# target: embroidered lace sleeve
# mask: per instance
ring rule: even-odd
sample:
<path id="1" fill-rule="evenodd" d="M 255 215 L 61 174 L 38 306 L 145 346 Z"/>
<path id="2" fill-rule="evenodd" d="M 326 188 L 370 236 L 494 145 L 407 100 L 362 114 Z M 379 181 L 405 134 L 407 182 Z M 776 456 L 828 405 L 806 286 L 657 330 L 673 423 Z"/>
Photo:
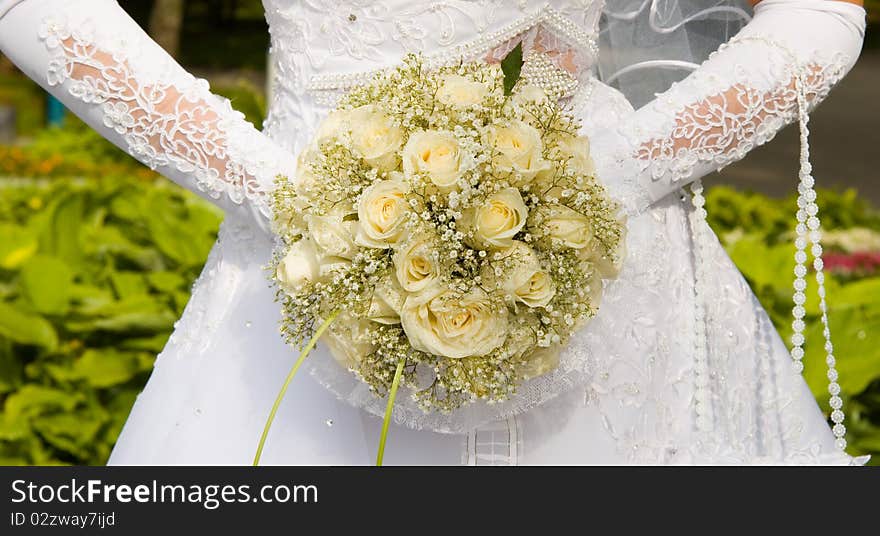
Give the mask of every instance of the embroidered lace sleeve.
<path id="1" fill-rule="evenodd" d="M 690 182 L 740 159 L 753 148 L 771 140 L 778 131 L 798 118 L 798 91 L 803 92 L 810 107 L 815 107 L 850 69 L 858 56 L 864 33 L 864 9 L 852 4 L 828 0 L 765 0 L 756 7 L 754 19 L 729 43 L 723 46 L 691 75 L 630 116 L 615 132 L 609 134 L 615 141 L 602 140 L 593 151 L 604 151 L 619 165 L 625 177 L 618 186 L 618 197 L 625 199 L 631 212 L 637 212 Z"/>
<path id="2" fill-rule="evenodd" d="M 148 37 L 114 0 L 26 0 L 10 8 L 0 21 L 0 47 L 25 72 L 111 141 L 127 151 L 140 161 L 182 185 L 210 199 L 227 211 L 243 213 L 265 228 L 269 209 L 268 195 L 278 174 L 291 175 L 295 169 L 295 158 L 276 146 L 233 109 L 229 101 L 212 94 L 206 81 L 193 78 Z"/>

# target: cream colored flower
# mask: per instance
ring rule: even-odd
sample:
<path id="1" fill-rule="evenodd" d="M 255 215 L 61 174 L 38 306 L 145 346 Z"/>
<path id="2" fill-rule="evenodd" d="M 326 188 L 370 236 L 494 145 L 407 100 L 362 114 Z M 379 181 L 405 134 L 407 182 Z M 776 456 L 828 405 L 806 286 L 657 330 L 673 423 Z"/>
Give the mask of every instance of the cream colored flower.
<path id="1" fill-rule="evenodd" d="M 381 324 L 391 325 L 400 323 L 400 313 L 402 309 L 405 298 L 405 294 L 403 290 L 397 282 L 394 276 L 385 278 L 377 284 L 373 291 L 373 296 L 369 311 L 367 315 L 368 319 Z"/>
<path id="2" fill-rule="evenodd" d="M 302 151 L 297 159 L 296 177 L 294 183 L 294 190 L 297 195 L 305 200 L 312 201 L 316 199 L 322 192 L 320 188 L 320 182 L 312 170 L 312 166 L 317 157 L 318 153 L 309 149 Z"/>
<path id="3" fill-rule="evenodd" d="M 398 249 L 394 256 L 394 263 L 397 280 L 404 290 L 412 293 L 421 291 L 436 282 L 439 276 L 439 270 L 437 254 L 429 235 L 421 234 L 411 238 Z"/>
<path id="4" fill-rule="evenodd" d="M 527 84 L 516 90 L 513 96 L 513 101 L 520 106 L 533 103 L 543 103 L 547 98 L 546 92 L 538 86 L 531 84 Z"/>
<path id="5" fill-rule="evenodd" d="M 494 147 L 496 154 L 494 160 L 495 167 L 500 170 L 518 172 L 526 182 L 531 181 L 539 173 L 551 169 L 551 164 L 543 158 L 542 152 L 543 148 L 540 132 L 535 128 L 522 121 L 513 121 L 506 125 L 493 125 L 487 129 L 487 140 L 490 146 Z"/>
<path id="6" fill-rule="evenodd" d="M 308 239 L 302 239 L 292 245 L 287 253 L 276 267 L 276 278 L 284 291 L 290 293 L 296 293 L 302 285 L 316 280 L 320 276 L 319 269 L 320 269 L 318 255 L 314 243 Z"/>
<path id="7" fill-rule="evenodd" d="M 618 276 L 622 267 L 623 261 L 626 255 L 626 229 L 625 222 L 621 223 L 621 235 L 616 248 L 611 252 L 606 252 L 604 246 L 597 241 L 593 242 L 590 247 L 582 251 L 581 258 L 591 263 L 597 271 L 600 277 L 607 279 L 612 279 Z"/>
<path id="8" fill-rule="evenodd" d="M 351 111 L 349 118 L 353 148 L 361 155 L 368 164 L 382 171 L 389 171 L 395 169 L 398 164 L 398 153 L 402 145 L 404 134 L 402 129 L 394 123 L 391 117 L 374 105 L 365 105 Z"/>
<path id="9" fill-rule="evenodd" d="M 315 136 L 315 143 L 320 146 L 335 141 L 339 139 L 349 131 L 350 125 L 350 121 L 349 113 L 345 110 L 334 110 L 327 115 L 317 128 Z"/>
<path id="10" fill-rule="evenodd" d="M 434 355 L 452 358 L 487 355 L 503 344 L 508 331 L 507 308 L 493 304 L 487 294 L 478 287 L 462 297 L 438 284 L 418 294 L 408 295 L 401 313 L 402 326 L 414 349 Z"/>
<path id="11" fill-rule="evenodd" d="M 524 243 L 516 241 L 513 246 L 504 252 L 504 258 L 492 264 L 500 266 L 501 272 L 500 276 L 495 275 L 493 267 L 487 265 L 483 271 L 483 277 L 485 281 L 495 282 L 496 287 L 501 289 L 507 297 L 514 302 L 522 303 L 529 307 L 544 307 L 552 300 L 556 292 L 555 284 L 552 278 L 541 266 L 540 260 L 534 250 Z"/>
<path id="12" fill-rule="evenodd" d="M 470 228 L 473 241 L 477 247 L 506 248 L 513 245 L 515 235 L 521 231 L 525 225 L 528 217 L 528 211 L 520 193 L 516 188 L 507 188 L 490 195 L 482 205 L 466 212 L 462 220 L 463 225 Z"/>
<path id="13" fill-rule="evenodd" d="M 375 350 L 375 346 L 370 342 L 369 334 L 372 329 L 370 320 L 356 318 L 349 314 L 343 314 L 334 321 L 321 339 L 327 346 L 334 358 L 343 366 L 349 368 L 355 368 L 360 361 Z"/>
<path id="14" fill-rule="evenodd" d="M 522 371 L 526 379 L 538 377 L 553 371 L 559 366 L 561 348 L 556 345 L 544 348 L 538 348 L 527 357 L 527 362 Z"/>
<path id="15" fill-rule="evenodd" d="M 402 152 L 404 173 L 408 178 L 420 173 L 425 173 L 433 184 L 445 193 L 451 191 L 457 186 L 457 182 L 469 165 L 472 159 L 464 155 L 457 139 L 452 133 L 443 131 L 420 131 L 412 134 Z"/>
<path id="16" fill-rule="evenodd" d="M 406 200 L 408 189 L 407 183 L 399 177 L 376 182 L 364 191 L 358 204 L 358 226 L 357 241 L 359 245 L 376 248 L 387 248 L 405 238 L 406 222 L 410 213 L 410 208 Z"/>
<path id="17" fill-rule="evenodd" d="M 566 136 L 559 141 L 558 146 L 564 155 L 568 157 L 568 166 L 577 173 L 592 176 L 595 174 L 595 165 L 590 152 L 590 143 L 588 137 L 584 136 L 580 136 L 576 137 Z"/>
<path id="18" fill-rule="evenodd" d="M 353 213 L 341 205 L 322 216 L 314 215 L 308 215 L 306 219 L 309 229 L 309 234 L 317 247 L 318 256 L 325 262 L 330 262 L 333 258 L 352 259 L 356 253 L 358 248 L 354 241 L 354 236 L 356 223 L 347 217 Z"/>
<path id="19" fill-rule="evenodd" d="M 563 205 L 547 205 L 538 209 L 539 215 L 535 220 L 535 234 L 543 234 L 551 239 L 554 244 L 578 250 L 584 250 L 591 246 L 593 241 L 592 227 L 587 217 L 580 213 Z"/>
<path id="20" fill-rule="evenodd" d="M 285 199 L 285 209 L 276 211 L 276 218 L 273 224 L 280 235 L 294 228 L 300 230 L 305 229 L 307 225 L 304 217 L 309 209 L 317 204 L 319 196 L 318 181 L 311 168 L 317 154 L 313 149 L 306 149 L 300 153 L 297 159 L 297 165 L 295 175 L 289 179 L 292 184 L 295 195 Z"/>
<path id="21" fill-rule="evenodd" d="M 461 107 L 469 107 L 480 103 L 488 94 L 491 88 L 486 84 L 460 75 L 450 74 L 444 77 L 438 90 L 437 95 L 437 99 L 442 103 L 450 106 Z"/>

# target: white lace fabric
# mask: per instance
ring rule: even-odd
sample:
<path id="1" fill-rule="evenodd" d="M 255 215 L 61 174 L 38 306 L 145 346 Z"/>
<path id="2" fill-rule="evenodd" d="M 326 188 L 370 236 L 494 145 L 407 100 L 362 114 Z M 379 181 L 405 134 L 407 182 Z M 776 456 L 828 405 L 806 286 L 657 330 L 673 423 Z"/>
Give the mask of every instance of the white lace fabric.
<path id="1" fill-rule="evenodd" d="M 0 45 L 24 69 L 114 141 L 183 185 L 204 192 L 226 209 L 266 215 L 265 198 L 275 174 L 288 171 L 294 152 L 305 143 L 333 101 L 325 98 L 416 51 L 437 62 L 499 57 L 519 41 L 528 52 L 548 53 L 555 65 L 575 76 L 579 86 L 569 106 L 583 119 L 599 175 L 629 214 L 628 254 L 620 279 L 606 288 L 601 313 L 568 345 L 558 371 L 529 383 L 507 404 L 473 407 L 454 415 L 426 415 L 399 396 L 387 462 L 413 460 L 417 450 L 425 463 L 449 463 L 449 442 L 431 431 L 460 433 L 492 446 L 500 436 L 517 437 L 505 455 L 524 463 L 642 463 L 849 462 L 834 447 L 829 429 L 765 313 L 704 223 L 694 219 L 690 203 L 668 194 L 745 154 L 797 117 L 792 75 L 806 68 L 809 100 L 815 106 L 856 60 L 864 11 L 829 0 L 767 0 L 744 32 L 689 77 L 638 111 L 592 75 L 600 0 L 449 0 L 414 3 L 407 0 L 264 0 L 271 32 L 275 90 L 263 138 L 146 40 L 111 0 L 26 0 L 0 20 Z M 196 451 L 214 448 L 209 459 L 226 463 L 248 463 L 263 419 L 294 355 L 277 337 L 277 311 L 261 269 L 271 247 L 237 224 L 227 225 L 181 323 L 133 413 L 114 456 L 117 463 L 199 461 Z M 320 381 L 346 403 L 304 385 L 292 390 L 276 424 L 278 463 L 329 460 L 333 463 L 361 463 L 361 444 L 378 434 L 377 423 L 359 409 L 380 415 L 385 405 L 320 349 L 310 360 Z M 479 439 L 503 421 L 514 423 L 516 431 Z M 331 443 L 342 422 L 365 431 L 348 430 L 344 444 Z M 12 26 L 32 33 L 23 45 L 10 39 Z M 698 272 L 710 275 L 698 295 L 694 290 Z M 168 446 L 154 445 L 153 429 Z M 223 449 L 216 449 L 217 437 L 225 438 Z"/>
<path id="2" fill-rule="evenodd" d="M 44 72 L 35 78 L 61 99 L 71 109 L 144 164 L 167 175 L 184 186 L 203 195 L 228 210 L 245 213 L 258 225 L 264 226 L 270 211 L 268 196 L 277 175 L 291 172 L 295 167 L 292 156 L 278 148 L 231 107 L 229 101 L 212 94 L 206 81 L 192 77 L 150 40 L 113 0 L 71 1 L 31 0 L 9 10 L 4 23 L 16 25 L 21 40 L 8 48 L 10 57 L 28 71 L 45 62 Z M 37 40 L 42 49 L 23 46 L 33 39 Z"/>
<path id="3" fill-rule="evenodd" d="M 765 0 L 755 9 L 755 17 L 739 34 L 713 54 L 698 70 L 628 118 L 618 128 L 620 151 L 630 155 L 634 146 L 637 165 L 623 186 L 622 195 L 637 202 L 629 204 L 630 209 L 637 212 L 694 180 L 743 158 L 750 150 L 771 140 L 779 130 L 797 118 L 797 92 L 794 81 L 801 74 L 804 81 L 803 91 L 812 109 L 818 105 L 851 68 L 858 56 L 864 32 L 864 10 L 856 5 L 827 0 Z"/>

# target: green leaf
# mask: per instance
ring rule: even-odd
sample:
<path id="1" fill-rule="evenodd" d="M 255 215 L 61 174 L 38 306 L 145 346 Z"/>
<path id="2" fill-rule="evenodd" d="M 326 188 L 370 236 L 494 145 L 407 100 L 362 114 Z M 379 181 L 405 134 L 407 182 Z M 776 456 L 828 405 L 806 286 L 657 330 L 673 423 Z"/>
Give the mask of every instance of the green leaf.
<path id="1" fill-rule="evenodd" d="M 787 244 L 776 246 L 770 246 L 766 245 L 764 238 L 756 234 L 749 234 L 741 237 L 727 249 L 731 258 L 746 278 L 756 287 L 770 287 L 780 291 L 789 292 L 791 288 L 791 281 L 779 275 L 792 273 L 795 265 L 794 256 L 795 250 L 793 244 Z"/>
<path id="2" fill-rule="evenodd" d="M 115 272 L 110 274 L 110 279 L 117 296 L 122 299 L 140 295 L 146 295 L 148 291 L 147 283 L 142 273 L 136 272 Z"/>
<path id="3" fill-rule="evenodd" d="M 68 310 L 71 293 L 71 286 L 74 274 L 65 262 L 55 257 L 39 255 L 29 260 L 21 269 L 21 285 L 23 294 L 38 313 L 63 315 Z"/>
<path id="4" fill-rule="evenodd" d="M 74 309 L 74 313 L 87 315 L 94 311 L 98 311 L 111 306 L 115 303 L 114 297 L 111 291 L 107 288 L 86 284 L 74 284 L 71 288 L 71 299 L 76 305 Z"/>
<path id="5" fill-rule="evenodd" d="M 128 338 L 121 343 L 120 348 L 125 350 L 142 351 L 150 352 L 150 354 L 155 355 L 162 351 L 167 343 L 170 334 L 166 332 L 162 332 L 150 337 L 138 338 Z"/>
<path id="6" fill-rule="evenodd" d="M 520 77 L 523 64 L 523 53 L 522 44 L 520 41 L 501 62 L 501 68 L 504 75 L 504 95 L 511 95 L 516 84 Z"/>
<path id="7" fill-rule="evenodd" d="M 111 412 L 112 420 L 106 432 L 106 436 L 109 441 L 115 442 L 123 427 L 128 417 L 140 391 L 141 390 L 120 390 L 116 391 L 116 396 L 107 404 L 107 408 Z"/>
<path id="8" fill-rule="evenodd" d="M 51 352 L 57 348 L 58 338 L 54 327 L 44 317 L 35 314 L 27 313 L 9 304 L 0 302 L 0 336 L 4 336 L 13 341 L 21 344 L 42 347 Z"/>
<path id="9" fill-rule="evenodd" d="M 127 382 L 138 373 L 140 369 L 136 356 L 132 354 L 119 352 L 112 350 L 106 349 L 102 350 L 88 350 L 73 363 L 71 378 L 84 380 L 93 387 L 104 388 Z"/>
<path id="10" fill-rule="evenodd" d="M 130 313 L 122 314 L 108 318 L 88 321 L 72 321 L 65 323 L 65 327 L 73 332 L 80 333 L 98 331 L 105 331 L 117 333 L 131 333 L 129 334 L 163 332 L 170 331 L 177 318 L 174 314 L 166 311 L 158 313 Z"/>
<path id="11" fill-rule="evenodd" d="M 130 262 L 145 270 L 155 270 L 162 269 L 164 265 L 161 255 L 156 248 L 139 246 L 129 238 L 134 234 L 131 226 L 124 230 L 114 226 L 104 225 L 106 226 L 88 228 L 83 232 L 84 247 L 83 252 L 90 256 L 101 256 L 112 255 Z"/>
<path id="12" fill-rule="evenodd" d="M 834 308 L 857 307 L 874 304 L 877 304 L 880 297 L 880 277 L 874 277 L 848 283 L 836 290 L 827 292 L 830 307 Z"/>
<path id="13" fill-rule="evenodd" d="M 160 271 L 147 274 L 147 279 L 151 287 L 159 292 L 168 293 L 173 293 L 187 286 L 187 280 L 177 272 Z"/>
<path id="14" fill-rule="evenodd" d="M 16 415 L 6 412 L 0 416 L 0 442 L 9 442 L 27 439 L 31 432 L 29 419 L 22 415 Z"/>
<path id="15" fill-rule="evenodd" d="M 83 303 L 78 311 L 80 316 L 110 318 L 127 314 L 147 314 L 160 313 L 166 311 L 167 307 L 154 296 L 145 294 L 129 296 L 119 300 L 106 300 L 106 297 L 103 293 L 99 295 L 95 295 L 90 304 Z"/>
<path id="16" fill-rule="evenodd" d="M 86 458 L 94 447 L 93 443 L 98 433 L 108 419 L 107 412 L 79 411 L 73 414 L 62 413 L 38 417 L 33 422 L 33 428 L 53 447 L 81 458 Z"/>
<path id="17" fill-rule="evenodd" d="M 30 416 L 45 413 L 51 411 L 59 411 L 70 412 L 83 400 L 83 396 L 75 392 L 67 392 L 34 384 L 29 384 L 24 386 L 18 391 L 7 398 L 4 407 L 4 413 L 7 417 L 14 418 L 21 416 Z"/>
<path id="18" fill-rule="evenodd" d="M 23 369 L 22 362 L 13 351 L 9 342 L 5 340 L 0 339 L 0 394 L 6 393 L 12 391 L 18 387 L 22 381 L 23 375 Z"/>
<path id="19" fill-rule="evenodd" d="M 869 308 L 854 308 L 832 309 L 829 313 L 829 322 L 834 344 L 834 351 L 839 377 L 838 381 L 844 394 L 853 395 L 860 393 L 874 380 L 880 377 L 880 320 L 880 303 Z M 824 343 L 821 322 L 815 320 L 807 327 L 805 346 L 805 377 L 813 392 L 822 404 L 826 407 L 828 398 Z"/>
<path id="20" fill-rule="evenodd" d="M 68 330 L 78 333 L 96 331 L 104 331 L 122 333 L 129 335 L 148 333 L 166 332 L 170 331 L 177 317 L 161 300 L 154 296 L 148 295 L 134 295 L 118 301 L 103 304 L 97 303 L 95 307 L 82 306 L 78 309 L 79 317 L 92 317 L 87 319 L 79 318 L 66 320 L 64 324 Z"/>
<path id="21" fill-rule="evenodd" d="M 73 265 L 79 265 L 82 257 L 80 234 L 85 206 L 84 193 L 76 191 L 65 193 L 47 213 L 48 221 L 41 234 L 41 246 L 45 252 L 56 256 Z"/>
<path id="22" fill-rule="evenodd" d="M 11 270 L 16 268 L 26 261 L 38 251 L 38 242 L 36 238 L 27 228 L 12 224 L 6 223 L 0 223 L 0 267 Z"/>
<path id="23" fill-rule="evenodd" d="M 156 206 L 153 210 L 144 215 L 154 241 L 160 251 L 170 259 L 185 267 L 197 265 L 204 263 L 207 253 L 200 240 L 179 220 L 175 219 L 160 206 Z"/>

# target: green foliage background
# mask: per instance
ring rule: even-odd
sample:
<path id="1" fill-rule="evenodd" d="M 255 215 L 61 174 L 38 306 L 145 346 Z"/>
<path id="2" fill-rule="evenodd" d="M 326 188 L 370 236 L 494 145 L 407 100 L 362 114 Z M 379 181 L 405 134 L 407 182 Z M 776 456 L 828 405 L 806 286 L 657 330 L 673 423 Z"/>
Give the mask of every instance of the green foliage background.
<path id="1" fill-rule="evenodd" d="M 0 399 L 3 409 L 0 419 L 0 464 L 104 464 L 135 398 L 148 377 L 155 355 L 163 348 L 174 323 L 187 303 L 191 281 L 196 277 L 213 242 L 221 215 L 210 205 L 170 184 L 110 176 L 99 179 L 66 179 L 32 180 L 0 179 Z"/>

